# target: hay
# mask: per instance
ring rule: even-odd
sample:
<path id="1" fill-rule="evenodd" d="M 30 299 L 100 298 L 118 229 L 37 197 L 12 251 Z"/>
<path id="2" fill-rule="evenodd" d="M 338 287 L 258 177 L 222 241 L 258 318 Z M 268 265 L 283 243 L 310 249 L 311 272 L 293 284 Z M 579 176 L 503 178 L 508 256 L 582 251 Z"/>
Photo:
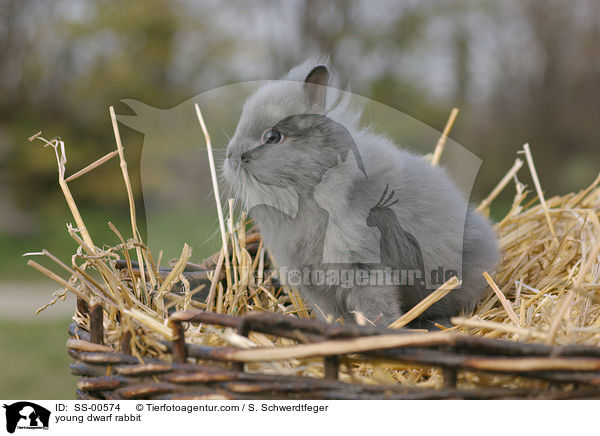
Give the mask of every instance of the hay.
<path id="1" fill-rule="evenodd" d="M 112 106 L 110 110 L 117 146 L 116 150 L 69 177 L 65 177 L 67 159 L 64 143 L 59 140 L 47 141 L 37 134 L 32 137 L 53 148 L 57 159 L 60 186 L 77 226 L 69 226 L 68 233 L 79 245 L 68 266 L 47 251 L 27 254 L 45 256 L 70 275 L 66 279 L 30 259 L 29 264 L 86 302 L 100 300 L 104 308 L 104 343 L 112 348 L 118 348 L 125 331 L 130 341 L 131 352 L 142 362 L 147 357 L 158 357 L 169 362 L 172 356 L 163 342 L 174 338 L 168 324 L 169 308 L 183 310 L 198 308 L 211 312 L 240 315 L 250 312 L 273 312 L 301 318 L 311 318 L 311 312 L 294 289 L 275 287 L 268 272 L 269 258 L 257 234 L 249 231 L 245 213 L 235 220 L 231 206 L 227 217 L 222 213 L 218 191 L 215 187 L 222 241 L 222 250 L 202 264 L 211 270 L 208 276 L 210 285 L 206 301 L 199 302 L 191 298 L 199 289 L 192 289 L 183 272 L 193 250 L 186 245 L 168 273 L 164 273 L 141 238 L 137 228 L 133 198 L 117 124 Z M 549 344 L 598 344 L 600 339 L 600 221 L 600 176 L 587 188 L 580 192 L 544 199 L 529 147 L 525 145 L 524 152 L 537 191 L 532 199 L 516 175 L 524 162 L 519 159 L 488 197 L 479 206 L 478 211 L 486 215 L 493 200 L 513 179 L 516 191 L 510 212 L 495 226 L 503 256 L 497 271 L 484 274 L 491 290 L 473 311 L 452 319 L 455 326 L 439 333 L 424 333 L 425 336 L 455 332 L 522 342 L 545 342 Z M 95 245 L 68 187 L 70 182 L 115 157 L 119 156 L 131 211 L 131 236 L 126 238 L 111 225 L 121 244 L 108 248 Z M 200 324 L 187 326 L 186 342 L 211 346 L 230 345 L 244 349 L 273 348 L 272 355 L 280 361 L 246 363 L 246 370 L 252 372 L 295 374 L 322 377 L 325 371 L 322 359 L 307 356 L 305 347 L 321 349 L 323 344 L 297 346 L 295 341 L 252 332 L 247 339 L 231 329 Z M 349 382 L 371 384 L 397 384 L 441 389 L 443 377 L 438 369 L 349 356 L 340 360 L 340 380 Z M 545 386 L 545 382 L 510 376 L 460 374 L 458 382 L 463 387 L 501 386 L 533 389 Z M 395 322 L 391 327 L 402 327 L 457 286 L 457 280 L 453 278 L 416 307 Z M 436 150 L 437 161 L 456 115 L 454 110 Z M 73 318 L 79 325 L 89 327 L 89 316 L 77 310 Z M 211 163 L 210 141 L 200 110 L 195 108 L 208 146 Z M 183 282 L 183 291 L 179 296 L 168 292 L 177 281 Z M 365 338 L 363 346 L 369 348 L 379 339 Z M 370 323 L 360 314 L 356 314 L 358 324 Z M 135 268 L 130 257 L 134 252 L 140 269 Z M 125 261 L 126 268 L 117 268 L 117 260 Z"/>

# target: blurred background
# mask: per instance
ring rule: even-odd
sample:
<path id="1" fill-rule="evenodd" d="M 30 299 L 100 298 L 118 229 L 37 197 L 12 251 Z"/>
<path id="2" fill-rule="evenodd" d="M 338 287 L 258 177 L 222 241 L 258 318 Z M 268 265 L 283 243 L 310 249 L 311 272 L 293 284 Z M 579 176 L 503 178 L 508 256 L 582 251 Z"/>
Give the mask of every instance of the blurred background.
<path id="1" fill-rule="evenodd" d="M 354 0 L 232 1 L 150 0 L 143 2 L 68 0 L 1 0 L 0 7 L 0 345 L 4 374 L 0 383 L 0 398 L 74 398 L 75 378 L 70 375 L 64 343 L 73 303 L 59 303 L 35 319 L 33 310 L 49 301 L 56 285 L 28 267 L 22 253 L 47 249 L 68 262 L 75 246 L 66 233 L 65 222 L 72 222 L 57 184 L 56 161 L 51 151 L 26 139 L 41 130 L 47 139 L 59 136 L 68 144 L 68 175 L 116 148 L 107 107 L 114 105 L 117 113 L 132 113 L 120 100 L 135 99 L 158 108 L 169 109 L 204 91 L 236 82 L 278 78 L 294 65 L 313 55 L 329 55 L 354 92 L 395 108 L 441 131 L 453 106 L 461 110 L 450 137 L 484 160 L 470 198 L 479 202 L 508 170 L 522 145 L 529 141 L 542 185 L 548 196 L 578 190 L 590 184 L 600 169 L 600 2 L 593 0 L 434 1 Z M 127 199 L 116 159 L 69 185 L 97 244 L 115 245 L 118 241 L 106 225 L 109 220 L 125 233 L 129 229 Z M 122 125 L 121 131 L 135 192 L 139 219 L 143 226 L 144 212 L 139 165 L 144 136 Z M 202 194 L 206 212 L 189 224 L 207 240 L 193 251 L 196 261 L 215 251 L 219 244 L 212 197 Z M 501 217 L 509 205 L 514 191 L 510 187 L 495 203 L 491 216 Z M 531 186 L 527 171 L 521 171 L 520 179 Z"/>

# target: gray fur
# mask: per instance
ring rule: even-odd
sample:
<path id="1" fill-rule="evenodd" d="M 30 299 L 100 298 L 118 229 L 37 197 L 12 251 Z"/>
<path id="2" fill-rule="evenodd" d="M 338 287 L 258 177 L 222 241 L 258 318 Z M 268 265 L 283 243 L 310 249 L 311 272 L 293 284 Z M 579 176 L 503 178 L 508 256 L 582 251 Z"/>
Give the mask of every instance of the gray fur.
<path id="1" fill-rule="evenodd" d="M 291 269 L 335 267 L 329 259 L 348 259 L 340 262 L 337 267 L 379 269 L 387 267 L 422 270 L 426 276 L 430 267 L 462 264 L 462 286 L 431 307 L 414 325 L 430 326 L 430 320 L 446 320 L 480 298 L 486 287 L 481 272 L 494 270 L 499 255 L 496 238 L 488 221 L 467 207 L 466 202 L 444 169 L 432 166 L 421 157 L 400 149 L 388 139 L 358 126 L 359 113 L 350 110 L 346 100 L 339 100 L 336 89 L 326 87 L 326 94 L 307 90 L 304 80 L 319 63 L 310 62 L 293 69 L 284 80 L 266 84 L 246 101 L 239 123 L 229 145 L 223 171 L 234 192 L 250 210 L 260 229 L 266 245 L 279 267 Z M 369 319 L 385 324 L 392 322 L 433 290 L 424 283 L 356 285 L 348 289 L 338 285 L 299 285 L 299 290 L 316 311 L 353 321 L 353 312 L 361 312 Z M 284 133 L 285 139 L 281 144 L 262 144 L 261 134 L 272 127 Z M 294 192 L 297 209 L 289 213 L 290 191 Z M 311 101 L 311 95 L 326 95 L 325 103 Z M 337 229 L 336 238 L 326 236 Z"/>

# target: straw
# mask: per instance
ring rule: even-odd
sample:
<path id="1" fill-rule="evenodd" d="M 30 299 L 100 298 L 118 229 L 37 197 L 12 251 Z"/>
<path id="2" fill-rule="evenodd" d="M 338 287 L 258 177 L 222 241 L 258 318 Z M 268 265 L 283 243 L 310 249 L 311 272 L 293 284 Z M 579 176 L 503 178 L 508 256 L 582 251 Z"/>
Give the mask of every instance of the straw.
<path id="1" fill-rule="evenodd" d="M 441 299 L 454 289 L 459 286 L 461 283 L 456 276 L 453 276 L 437 289 L 422 300 L 410 310 L 387 327 L 395 329 L 403 327 L 415 319 L 432 305 Z"/>
<path id="2" fill-rule="evenodd" d="M 486 210 L 490 205 L 495 198 L 501 193 L 508 184 L 515 176 L 523 164 L 522 160 L 517 158 L 515 162 L 509 171 L 505 175 L 492 191 L 480 204 L 476 209 L 478 212 L 482 212 Z"/>
<path id="3" fill-rule="evenodd" d="M 81 170 L 77 172 L 65 179 L 66 182 L 70 182 L 78 178 L 96 168 L 107 162 L 111 159 L 119 154 L 118 150 L 109 153 L 90 164 Z"/>
<path id="4" fill-rule="evenodd" d="M 433 156 L 431 160 L 431 165 L 438 166 L 440 160 L 446 144 L 448 136 L 453 125 L 455 121 L 459 111 L 457 108 L 453 108 L 448 119 L 442 134 L 437 143 L 434 152 Z"/>
<path id="5" fill-rule="evenodd" d="M 114 111 L 114 107 L 110 105 L 109 109 L 113 130 L 120 162 L 120 166 L 128 197 L 131 227 L 134 240 L 139 243 L 141 239 L 137 226 L 135 203 L 133 192 L 128 172 L 127 163 L 124 154 L 124 150 L 120 136 L 117 119 Z M 140 270 L 141 283 L 143 291 L 145 292 L 147 287 L 146 284 L 144 261 L 141 249 L 136 245 L 136 253 Z M 148 267 L 149 273 L 152 278 L 152 269 Z"/>
<path id="6" fill-rule="evenodd" d="M 548 225 L 553 236 L 558 244 L 558 240 L 556 238 L 556 233 L 551 219 L 549 213 L 548 207 L 543 194 L 535 166 L 534 164 L 529 145 L 527 142 L 523 147 L 523 152 L 525 155 L 531 174 L 538 197 L 543 208 Z"/>
<path id="7" fill-rule="evenodd" d="M 234 344 L 243 348 L 231 350 L 231 358 L 251 361 L 245 365 L 250 372 L 323 376 L 323 362 L 310 356 L 371 350 L 380 346 L 444 346 L 456 333 L 521 342 L 543 342 L 562 345 L 571 344 L 598 345 L 600 338 L 600 223 L 600 174 L 588 188 L 561 196 L 544 197 L 529 147 L 525 145 L 524 152 L 537 195 L 531 196 L 516 176 L 524 161 L 518 159 L 477 209 L 484 214 L 498 195 L 514 181 L 515 191 L 511 208 L 495 227 L 502 258 L 495 270 L 483 274 L 490 288 L 473 309 L 451 319 L 455 327 L 438 332 L 386 336 L 381 339 L 366 338 L 313 344 L 298 345 L 294 340 L 253 333 L 245 340 L 230 329 L 201 325 L 189 326 L 185 334 L 187 343 L 219 348 Z M 112 225 L 121 242 L 113 247 L 95 246 L 67 186 L 67 180 L 75 180 L 118 155 L 121 159 L 121 172 L 129 198 L 133 197 L 115 117 L 111 111 L 117 149 L 65 179 L 66 152 L 63 141 L 46 141 L 38 134 L 31 136 L 54 148 L 57 159 L 60 185 L 77 227 L 68 226 L 68 233 L 78 246 L 70 266 L 45 250 L 31 255 L 43 255 L 54 261 L 53 266 L 70 275 L 68 280 L 31 260 L 30 265 L 85 301 L 94 296 L 103 299 L 105 315 L 105 342 L 110 349 L 118 349 L 124 330 L 131 332 L 131 352 L 139 358 L 158 358 L 168 362 L 172 358 L 162 342 L 174 337 L 167 323 L 167 308 L 184 309 L 192 303 L 212 312 L 240 315 L 251 312 L 272 312 L 298 318 L 313 318 L 317 312 L 306 305 L 298 291 L 274 285 L 271 279 L 274 266 L 258 234 L 245 230 L 248 224 L 245 214 L 235 217 L 231 206 L 227 218 L 222 211 L 210 138 L 199 107 L 195 105 L 196 114 L 206 142 L 222 243 L 220 251 L 202 263 L 210 283 L 206 303 L 190 302 L 190 284 L 184 271 L 191 254 L 191 247 L 184 246 L 171 272 L 159 274 L 149 249 L 143 244 L 132 215 L 133 238 L 127 239 Z M 391 383 L 441 389 L 444 377 L 438 369 L 410 364 L 351 357 L 341 359 L 340 380 L 358 383 Z M 502 362 L 480 359 L 469 363 L 472 369 L 505 370 L 509 367 L 520 371 L 533 368 L 573 368 L 573 360 L 515 360 L 503 366 Z M 452 278 L 389 326 L 398 329 L 415 320 L 434 304 L 458 286 L 458 279 Z M 472 387 L 533 386 L 527 379 L 507 376 L 483 376 L 465 372 L 458 379 L 459 385 Z M 437 163 L 457 114 L 454 110 L 436 147 Z M 177 282 L 182 282 L 187 293 L 176 297 L 170 291 Z M 142 260 L 140 270 L 136 272 L 129 255 L 135 251 Z M 74 319 L 81 327 L 89 325 L 85 314 L 76 313 Z M 125 258 L 126 268 L 117 271 L 113 262 Z M 156 285 L 143 283 L 144 276 L 156 278 Z M 262 359 L 283 359 L 277 363 L 264 364 Z M 51 303 L 56 303 L 64 294 L 54 293 Z M 356 314 L 357 321 L 368 323 L 361 314 Z M 130 215 L 135 214 L 134 203 L 130 201 Z M 581 362 L 581 368 L 588 369 L 591 362 Z"/>
<path id="8" fill-rule="evenodd" d="M 213 157 L 211 140 L 198 104 L 194 105 L 197 117 L 203 133 L 206 145 L 213 189 L 216 204 L 223 249 L 225 257 L 226 273 L 228 288 L 231 284 L 231 270 L 226 233 L 222 208 L 221 203 L 216 171 Z"/>
<path id="9" fill-rule="evenodd" d="M 500 301 L 508 316 L 517 326 L 520 326 L 520 322 L 518 317 L 515 312 L 510 302 L 509 302 L 493 280 L 486 270 L 483 274 L 485 279 L 496 295 Z"/>

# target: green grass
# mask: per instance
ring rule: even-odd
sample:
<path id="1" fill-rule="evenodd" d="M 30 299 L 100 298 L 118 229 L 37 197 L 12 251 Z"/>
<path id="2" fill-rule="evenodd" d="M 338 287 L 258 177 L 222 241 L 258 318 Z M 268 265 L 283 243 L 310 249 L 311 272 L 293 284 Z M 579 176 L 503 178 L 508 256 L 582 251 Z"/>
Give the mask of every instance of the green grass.
<path id="1" fill-rule="evenodd" d="M 58 210 L 54 211 L 46 211 L 39 221 L 34 233 L 23 235 L 19 235 L 0 233 L 0 277 L 3 279 L 40 278 L 40 274 L 27 265 L 28 258 L 21 257 L 25 252 L 38 252 L 43 249 L 47 249 L 60 258 L 70 264 L 71 255 L 76 251 L 77 246 L 74 240 L 67 234 L 66 222 L 75 222 L 67 210 Z M 88 228 L 97 238 L 99 244 L 107 243 L 114 246 L 119 242 L 114 234 L 108 227 L 107 223 L 111 221 L 119 228 L 127 229 L 128 219 L 125 215 L 119 216 L 112 216 L 101 210 L 84 210 L 82 212 Z M 41 261 L 38 257 L 35 261 Z"/>
<path id="2" fill-rule="evenodd" d="M 216 210 L 190 206 L 189 210 L 179 213 L 175 211 L 162 211 L 148 219 L 148 230 L 146 242 L 150 247 L 153 255 L 157 261 L 158 251 L 163 250 L 163 266 L 172 258 L 180 256 L 184 242 L 192 247 L 192 261 L 199 262 L 221 249 L 221 241 Z"/>
<path id="3" fill-rule="evenodd" d="M 0 379 L 0 399 L 75 399 L 76 377 L 70 374 L 69 365 L 71 360 L 67 354 L 65 343 L 68 336 L 67 329 L 70 319 L 45 321 L 30 321 L 0 320 L 0 346 L 3 370 Z"/>
<path id="4" fill-rule="evenodd" d="M 71 320 L 42 320 L 38 321 L 0 320 L 0 353 L 3 370 L 0 380 L 0 399 L 75 399 L 76 378 L 70 374 L 69 365 L 71 361 L 66 352 L 67 327 Z M 0 280 L 23 280 L 42 279 L 43 275 L 26 265 L 28 259 L 21 256 L 26 252 L 38 252 L 45 248 L 69 264 L 77 244 L 67 235 L 65 222 L 74 222 L 68 211 L 56 210 L 46 211 L 34 233 L 26 236 L 0 234 Z M 189 234 L 188 242 L 193 248 L 193 260 L 200 261 L 218 250 L 220 243 L 217 231 L 216 214 L 212 209 L 197 208 L 184 215 L 163 211 L 152 219 L 153 247 L 164 249 L 163 265 L 171 258 L 180 254 L 184 239 Z M 89 231 L 98 245 L 114 246 L 120 242 L 106 224 L 110 221 L 127 237 L 130 231 L 128 215 L 94 209 L 87 209 L 81 211 Z M 49 260 L 41 257 L 34 257 L 36 261 L 48 267 L 65 277 L 64 272 Z"/>
<path id="5" fill-rule="evenodd" d="M 67 327 L 71 320 L 0 320 L 0 353 L 3 370 L 0 380 L 0 399 L 75 399 L 76 377 L 70 374 L 69 365 L 71 361 L 66 352 Z M 43 279 L 43 275 L 26 265 L 28 259 L 21 256 L 26 252 L 38 252 L 46 248 L 68 264 L 77 244 L 67 235 L 65 222 L 73 222 L 68 210 L 45 211 L 34 234 L 24 236 L 0 234 L 0 280 L 22 280 Z M 193 260 L 200 261 L 218 250 L 220 243 L 217 231 L 216 214 L 213 210 L 197 208 L 186 214 L 176 214 L 165 211 L 153 217 L 151 228 L 154 232 L 153 246 L 164 250 L 163 265 L 171 258 L 180 254 L 183 244 L 182 238 L 189 236 L 188 242 L 193 246 Z M 87 226 L 96 244 L 114 246 L 120 242 L 106 224 L 110 221 L 126 236 L 131 232 L 128 215 L 94 209 L 81 210 Z M 35 257 L 36 261 L 48 267 L 65 277 L 65 273 L 48 259 Z"/>
<path id="6" fill-rule="evenodd" d="M 67 232 L 65 222 L 74 222 L 69 212 L 65 211 L 46 212 L 44 217 L 40 219 L 39 226 L 35 233 L 24 236 L 0 233 L 0 280 L 39 279 L 42 275 L 27 265 L 28 258 L 21 257 L 23 253 L 40 251 L 45 248 L 68 264 L 77 247 Z M 164 250 L 163 265 L 171 258 L 179 256 L 185 241 L 193 247 L 192 260 L 199 262 L 219 250 L 220 244 L 216 214 L 212 209 L 202 209 L 197 207 L 186 214 L 177 214 L 165 211 L 152 217 L 150 229 L 153 233 L 151 239 L 153 254 L 157 259 L 159 250 Z M 124 214 L 117 214 L 95 209 L 88 209 L 81 212 L 88 229 L 96 244 L 100 246 L 115 246 L 120 242 L 107 224 L 110 220 L 126 238 L 131 234 L 129 217 Z M 55 265 L 51 262 L 36 256 L 34 260 L 56 271 Z M 138 223 L 143 230 L 145 226 L 141 218 Z"/>

